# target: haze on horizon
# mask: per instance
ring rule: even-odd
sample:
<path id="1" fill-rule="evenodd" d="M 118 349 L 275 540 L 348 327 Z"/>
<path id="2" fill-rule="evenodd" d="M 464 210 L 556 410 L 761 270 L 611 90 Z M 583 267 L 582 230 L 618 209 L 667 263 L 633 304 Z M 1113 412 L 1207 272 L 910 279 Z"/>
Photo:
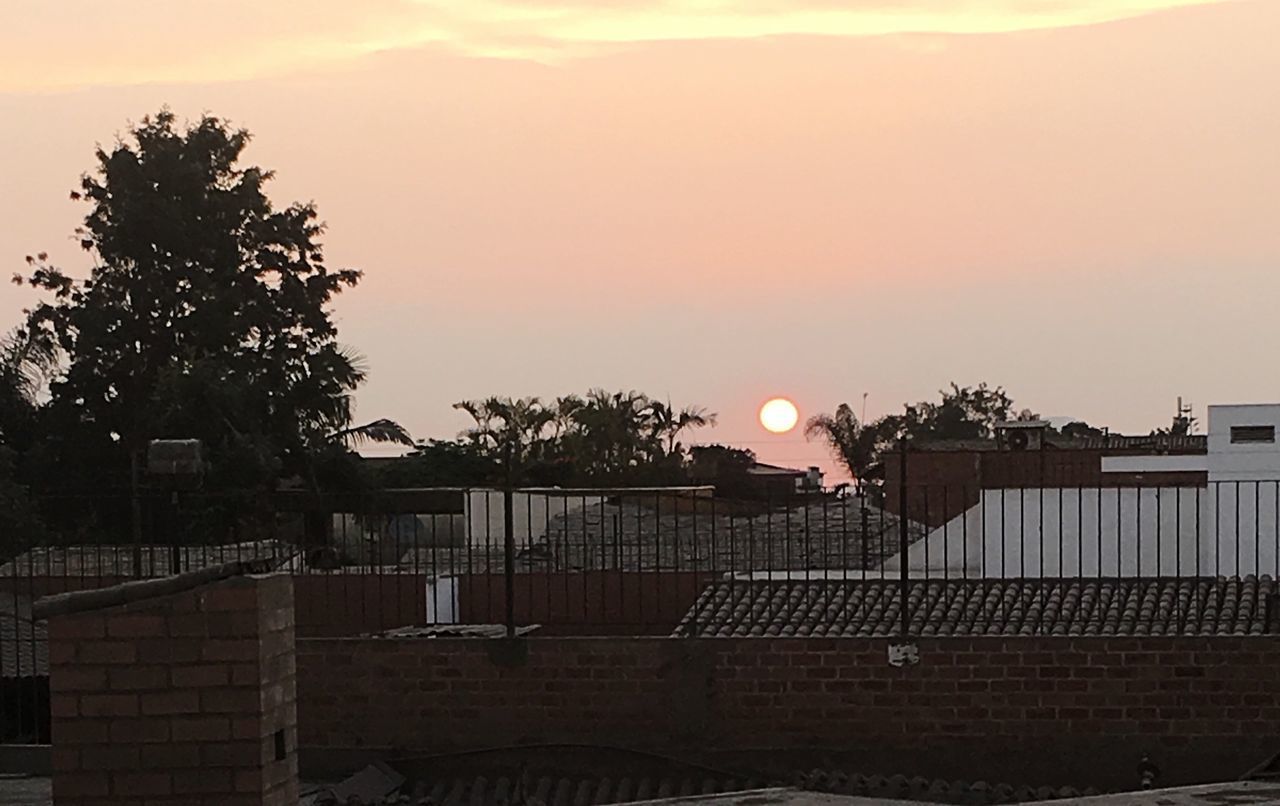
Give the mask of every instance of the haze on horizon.
<path id="1" fill-rule="evenodd" d="M 419 437 L 451 437 L 466 421 L 449 404 L 485 394 L 554 396 L 597 386 L 634 389 L 719 411 L 721 426 L 698 437 L 753 447 L 766 461 L 831 466 L 820 444 L 768 436 L 755 421 L 757 405 L 777 393 L 796 400 L 804 416 L 868 394 L 872 417 L 927 396 L 949 382 L 1004 384 L 1021 407 L 1137 432 L 1168 423 L 1177 394 L 1198 404 L 1280 400 L 1280 380 L 1260 359 L 1280 335 L 1276 317 L 1280 116 L 1273 89 L 1280 74 L 1280 5 L 1266 0 L 1023 0 L 870 2 L 729 0 L 517 0 L 278 3 L 121 3 L 0 1 L 0 19 L 11 40 L 0 54 L 0 264 L 20 272 L 24 255 L 43 250 L 68 269 L 89 265 L 70 237 L 85 208 L 66 199 L 98 144 L 165 103 L 187 118 L 208 110 L 254 132 L 249 159 L 277 171 L 274 200 L 315 199 L 326 222 L 329 263 L 364 269 L 365 281 L 337 301 L 341 338 L 367 355 L 373 371 L 359 398 L 362 417 L 395 417 Z M 0 285 L 0 325 L 12 326 L 31 294 Z"/>

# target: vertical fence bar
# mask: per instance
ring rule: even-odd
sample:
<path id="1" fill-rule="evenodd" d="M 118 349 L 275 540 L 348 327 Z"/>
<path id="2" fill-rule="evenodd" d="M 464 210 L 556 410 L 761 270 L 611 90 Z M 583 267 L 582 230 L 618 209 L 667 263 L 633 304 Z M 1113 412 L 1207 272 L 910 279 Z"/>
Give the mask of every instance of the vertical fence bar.
<path id="1" fill-rule="evenodd" d="M 907 468 L 908 454 L 906 438 L 900 443 L 899 502 L 899 522 L 900 562 L 899 586 L 900 608 L 900 638 L 905 641 L 908 637 L 909 627 L 908 598 L 909 592 L 908 549 L 909 545 L 908 524 L 908 479 Z"/>
<path id="2" fill-rule="evenodd" d="M 503 489 L 503 507 L 505 598 L 505 624 L 508 638 L 515 638 L 515 563 L 514 515 L 513 510 L 513 491 L 509 484 Z"/>

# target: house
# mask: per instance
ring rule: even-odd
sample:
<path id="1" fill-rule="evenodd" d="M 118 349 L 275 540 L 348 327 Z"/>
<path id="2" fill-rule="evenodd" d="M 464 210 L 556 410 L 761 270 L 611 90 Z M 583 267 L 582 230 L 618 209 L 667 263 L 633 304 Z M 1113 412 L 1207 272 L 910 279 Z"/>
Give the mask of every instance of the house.
<path id="1" fill-rule="evenodd" d="M 1110 437 L 1085 449 L 1087 458 L 1074 472 L 1047 472 L 1060 452 L 1045 446 L 1026 451 L 1031 468 L 1044 456 L 1039 482 L 1017 481 L 989 473 L 980 459 L 976 487 L 954 489 L 950 497 L 966 504 L 943 521 L 929 517 L 930 535 L 908 548 L 906 559 L 909 572 L 941 576 L 1001 578 L 1100 576 L 1120 577 L 1277 575 L 1280 568 L 1280 443 L 1276 442 L 1280 405 L 1210 405 L 1207 437 L 1156 438 L 1139 448 L 1130 441 L 1113 444 Z M 901 556 L 886 562 L 888 572 L 901 569 Z M 907 454 L 908 475 L 918 456 Z"/>
<path id="2" fill-rule="evenodd" d="M 1103 469 L 1104 459 L 1203 456 L 1209 440 L 1203 435 L 1167 435 L 1128 436 L 1108 434 L 1089 437 L 1063 437 L 1042 421 L 998 423 L 993 439 L 929 441 L 911 444 L 906 460 L 898 450 L 884 453 L 885 508 L 894 514 L 902 510 L 899 500 L 904 482 L 910 519 L 938 527 L 977 503 L 982 490 L 1023 488 L 1126 487 L 1196 485 L 1205 483 L 1205 473 L 1174 461 Z"/>

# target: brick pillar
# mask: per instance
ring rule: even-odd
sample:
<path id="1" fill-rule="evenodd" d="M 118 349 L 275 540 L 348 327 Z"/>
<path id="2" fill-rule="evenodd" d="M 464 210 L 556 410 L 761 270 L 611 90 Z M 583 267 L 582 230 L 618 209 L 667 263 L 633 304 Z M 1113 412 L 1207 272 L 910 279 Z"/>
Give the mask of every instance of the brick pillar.
<path id="1" fill-rule="evenodd" d="M 49 617 L 54 806 L 285 806 L 297 805 L 294 615 L 291 577 L 281 574 L 235 577 L 189 590 L 97 610 Z"/>

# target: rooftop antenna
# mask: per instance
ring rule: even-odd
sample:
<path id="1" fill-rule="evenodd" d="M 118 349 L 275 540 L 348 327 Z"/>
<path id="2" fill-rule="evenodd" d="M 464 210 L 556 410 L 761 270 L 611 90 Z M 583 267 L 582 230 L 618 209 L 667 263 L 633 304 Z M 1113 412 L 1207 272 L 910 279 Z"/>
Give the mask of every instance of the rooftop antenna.
<path id="1" fill-rule="evenodd" d="M 1187 422 L 1187 434 L 1193 434 L 1197 426 L 1197 421 L 1192 415 L 1193 406 L 1190 402 L 1184 403 L 1183 398 L 1178 395 L 1177 402 L 1177 411 L 1174 422 L 1183 421 Z"/>

